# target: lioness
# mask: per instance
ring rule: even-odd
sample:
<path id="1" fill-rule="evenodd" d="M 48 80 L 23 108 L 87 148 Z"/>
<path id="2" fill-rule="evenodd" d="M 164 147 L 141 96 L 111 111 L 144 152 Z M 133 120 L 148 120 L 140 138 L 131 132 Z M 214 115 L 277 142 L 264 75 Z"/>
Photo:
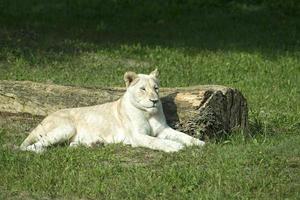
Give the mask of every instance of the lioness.
<path id="1" fill-rule="evenodd" d="M 158 93 L 159 89 L 158 73 L 157 69 L 148 75 L 131 72 L 126 72 L 124 78 L 126 85 L 126 92 L 119 100 L 105 104 L 87 107 L 65 109 L 55 112 L 44 119 L 29 135 L 21 145 L 20 149 L 26 151 L 42 152 L 47 147 L 54 144 L 68 141 L 70 146 L 76 146 L 80 145 L 91 146 L 97 143 L 121 143 L 128 144 L 134 147 L 143 147 L 170 152 L 178 151 L 186 146 L 195 145 L 201 146 L 205 144 L 204 142 L 171 128 L 167 125 Z"/>

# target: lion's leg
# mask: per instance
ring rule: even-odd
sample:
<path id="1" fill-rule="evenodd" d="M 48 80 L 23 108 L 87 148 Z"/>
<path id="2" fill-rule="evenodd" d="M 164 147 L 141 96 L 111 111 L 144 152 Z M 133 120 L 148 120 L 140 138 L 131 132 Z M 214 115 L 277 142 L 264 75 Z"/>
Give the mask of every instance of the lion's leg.
<path id="1" fill-rule="evenodd" d="M 81 145 L 80 142 L 76 141 L 74 142 L 72 142 L 68 145 L 71 147 L 77 147 Z"/>
<path id="2" fill-rule="evenodd" d="M 180 143 L 174 141 L 163 139 L 162 139 L 155 137 L 148 136 L 148 135 L 147 135 L 140 134 L 136 135 L 131 145 L 135 147 L 144 147 L 156 150 L 161 150 L 167 152 L 175 152 L 181 150 L 185 146 Z"/>
<path id="3" fill-rule="evenodd" d="M 159 138 L 166 139 L 182 143 L 183 144 L 189 146 L 195 145 L 200 146 L 202 146 L 206 143 L 198 139 L 192 137 L 186 134 L 175 130 L 169 127 L 167 127 L 160 132 L 157 137 Z"/>
<path id="4" fill-rule="evenodd" d="M 93 147 L 94 143 L 81 142 L 77 141 L 74 141 L 70 143 L 69 146 L 73 148 L 79 147 L 80 146 L 89 147 Z"/>
<path id="5" fill-rule="evenodd" d="M 38 136 L 38 138 L 36 142 L 26 147 L 25 150 L 30 151 L 36 152 L 38 153 L 44 151 L 46 147 L 51 146 L 51 145 L 61 143 L 67 141 L 72 137 L 75 135 L 76 131 L 75 127 L 70 124 L 63 124 L 59 126 L 58 126 L 51 130 L 46 133 L 47 134 L 42 135 L 42 134 Z"/>

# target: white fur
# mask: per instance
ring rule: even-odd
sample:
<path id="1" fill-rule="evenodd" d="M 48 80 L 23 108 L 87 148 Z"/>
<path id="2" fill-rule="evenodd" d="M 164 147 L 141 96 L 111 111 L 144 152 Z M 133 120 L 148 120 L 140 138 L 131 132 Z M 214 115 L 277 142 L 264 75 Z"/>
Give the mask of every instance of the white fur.
<path id="1" fill-rule="evenodd" d="M 167 125 L 160 100 L 158 94 L 158 71 L 156 70 L 148 75 L 140 74 L 138 75 L 133 72 L 127 72 L 124 76 L 127 88 L 125 94 L 118 101 L 95 106 L 60 110 L 48 116 L 30 134 L 21 145 L 21 150 L 41 152 L 47 147 L 54 144 L 68 141 L 71 147 L 80 145 L 91 146 L 98 143 L 121 143 L 128 144 L 134 147 L 143 147 L 170 152 L 178 151 L 186 146 L 194 145 L 203 146 L 204 142 L 182 133 L 171 128 Z"/>

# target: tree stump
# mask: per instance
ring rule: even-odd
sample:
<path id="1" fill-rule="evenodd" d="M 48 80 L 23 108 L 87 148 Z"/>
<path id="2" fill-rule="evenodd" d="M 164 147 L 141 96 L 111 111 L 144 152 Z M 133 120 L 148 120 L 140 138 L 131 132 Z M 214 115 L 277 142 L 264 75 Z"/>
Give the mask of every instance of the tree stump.
<path id="1" fill-rule="evenodd" d="M 247 102 L 241 92 L 236 89 L 223 86 L 211 85 L 204 85 L 182 88 L 160 88 L 160 95 L 167 121 L 170 126 L 195 137 L 214 136 L 230 131 L 235 128 L 246 129 L 248 124 L 248 113 Z M 100 104 L 116 100 L 124 94 L 126 88 L 106 88 L 88 87 L 66 86 L 39 83 L 28 81 L 0 81 L 0 112 L 12 115 L 32 115 L 45 116 L 60 109 L 66 108 L 88 106 Z"/>

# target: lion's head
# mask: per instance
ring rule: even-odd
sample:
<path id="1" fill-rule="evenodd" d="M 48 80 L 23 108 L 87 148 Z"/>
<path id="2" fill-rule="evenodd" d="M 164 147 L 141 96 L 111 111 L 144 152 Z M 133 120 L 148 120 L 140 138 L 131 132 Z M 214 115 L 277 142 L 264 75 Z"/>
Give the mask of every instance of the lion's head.
<path id="1" fill-rule="evenodd" d="M 124 79 L 126 84 L 127 92 L 126 92 L 129 96 L 129 98 L 132 104 L 136 107 L 142 110 L 149 112 L 156 112 L 158 109 L 160 105 L 159 94 L 158 95 L 159 89 L 159 82 L 158 77 L 159 73 L 157 69 L 156 69 L 148 75 L 144 74 L 137 74 L 134 72 L 126 72 L 124 75 Z"/>

